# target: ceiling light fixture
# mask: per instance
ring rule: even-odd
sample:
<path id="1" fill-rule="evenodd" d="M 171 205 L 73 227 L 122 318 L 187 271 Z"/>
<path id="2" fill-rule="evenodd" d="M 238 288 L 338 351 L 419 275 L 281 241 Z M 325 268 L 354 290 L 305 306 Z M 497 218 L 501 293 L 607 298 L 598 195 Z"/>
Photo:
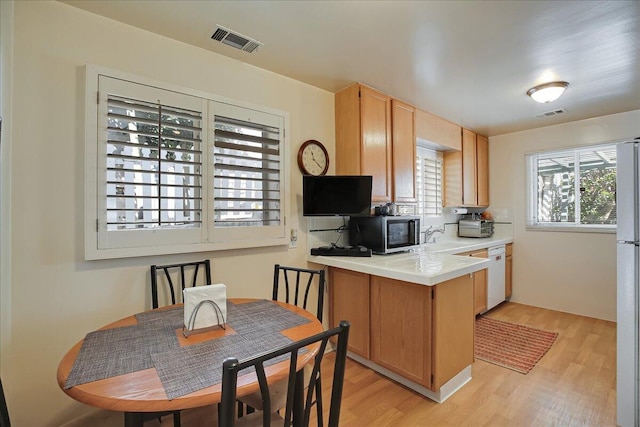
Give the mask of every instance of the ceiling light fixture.
<path id="1" fill-rule="evenodd" d="M 532 88 L 527 91 L 527 95 L 531 97 L 535 101 L 539 103 L 548 103 L 553 101 L 560 97 L 565 90 L 569 86 L 568 82 L 561 81 L 557 81 L 536 86 Z"/>

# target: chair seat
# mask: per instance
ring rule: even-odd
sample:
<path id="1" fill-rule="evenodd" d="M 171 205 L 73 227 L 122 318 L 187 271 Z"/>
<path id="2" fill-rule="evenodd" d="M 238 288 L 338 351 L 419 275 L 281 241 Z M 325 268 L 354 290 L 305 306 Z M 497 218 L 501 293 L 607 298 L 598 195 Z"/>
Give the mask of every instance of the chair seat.
<path id="1" fill-rule="evenodd" d="M 287 390 L 288 384 L 286 378 L 270 386 L 269 388 L 271 403 L 271 407 L 274 412 L 286 406 Z M 239 401 L 259 411 L 262 411 L 263 405 L 261 394 L 259 391 L 249 395 L 237 398 Z M 309 364 L 303 367 L 305 389 L 309 383 L 313 370 L 313 365 Z"/>
<path id="2" fill-rule="evenodd" d="M 263 427 L 263 415 L 262 411 L 257 411 L 239 418 L 234 422 L 234 427 Z M 284 419 L 276 413 L 271 413 L 271 427 L 284 427 Z"/>

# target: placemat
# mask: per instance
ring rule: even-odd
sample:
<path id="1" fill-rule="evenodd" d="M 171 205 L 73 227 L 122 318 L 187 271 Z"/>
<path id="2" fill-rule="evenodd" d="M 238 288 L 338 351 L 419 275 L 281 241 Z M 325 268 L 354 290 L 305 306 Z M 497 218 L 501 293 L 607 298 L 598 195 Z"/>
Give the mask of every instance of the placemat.
<path id="1" fill-rule="evenodd" d="M 153 367 L 151 354 L 166 352 L 179 346 L 173 325 L 159 320 L 153 327 L 136 325 L 96 331 L 87 334 L 65 384 L 65 389 L 81 384 L 146 369 Z"/>
<path id="2" fill-rule="evenodd" d="M 228 301 L 228 323 L 238 334 L 180 348 L 175 331 L 183 326 L 183 311 L 181 306 L 136 314 L 137 325 L 101 330 L 87 334 L 65 384 L 65 389 L 81 384 L 155 367 L 170 400 L 175 398 L 221 382 L 222 362 L 227 357 L 235 357 L 241 360 L 277 349 L 291 343 L 280 331 L 311 322 L 309 320 L 290 311 L 269 300 L 261 300 L 240 304 L 234 304 Z"/>
<path id="3" fill-rule="evenodd" d="M 229 357 L 234 357 L 241 361 L 285 346 L 291 343 L 291 340 L 280 334 L 275 333 L 261 338 L 254 336 L 250 339 L 241 335 L 231 335 L 214 340 L 181 348 L 177 350 L 152 355 L 154 365 L 167 395 L 170 400 L 222 382 L 222 369 L 223 361 Z M 290 355 L 286 354 L 265 362 L 265 367 L 288 359 Z M 307 349 L 301 349 L 300 354 L 304 353 Z"/>
<path id="4" fill-rule="evenodd" d="M 310 322 L 307 318 L 298 315 L 284 308 L 270 300 L 260 300 L 236 305 L 228 302 L 228 322 L 237 333 L 258 335 L 264 332 L 276 331 L 280 331 L 299 326 Z"/>

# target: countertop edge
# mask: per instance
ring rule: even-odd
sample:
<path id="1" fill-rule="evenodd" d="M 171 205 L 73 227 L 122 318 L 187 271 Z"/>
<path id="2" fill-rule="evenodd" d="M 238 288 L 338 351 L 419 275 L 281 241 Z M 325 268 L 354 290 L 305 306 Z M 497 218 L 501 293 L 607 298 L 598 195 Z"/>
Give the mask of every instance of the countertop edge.
<path id="1" fill-rule="evenodd" d="M 437 250 L 438 243 L 423 245 L 415 251 L 401 254 L 385 255 L 374 255 L 370 257 L 317 256 L 307 255 L 307 261 L 322 265 L 339 268 L 382 277 L 430 286 L 487 268 L 490 260 L 483 258 L 461 257 L 455 254 L 512 243 L 514 238 L 501 237 L 485 239 L 472 239 L 473 242 L 457 239 L 447 239 L 440 242 L 449 245 L 453 243 L 460 243 L 459 247 Z M 385 262 L 393 259 L 403 261 L 407 264 L 426 262 L 435 262 L 443 265 L 441 271 L 431 274 L 406 267 L 389 265 Z"/>

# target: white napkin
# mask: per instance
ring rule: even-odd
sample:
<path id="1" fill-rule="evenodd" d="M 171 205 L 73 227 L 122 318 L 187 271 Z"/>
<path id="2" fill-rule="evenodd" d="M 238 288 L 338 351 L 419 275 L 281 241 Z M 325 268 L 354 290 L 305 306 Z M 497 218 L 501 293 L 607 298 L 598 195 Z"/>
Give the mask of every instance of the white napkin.
<path id="1" fill-rule="evenodd" d="M 227 316 L 226 287 L 223 283 L 210 285 L 184 288 L 183 292 L 184 310 L 184 325 L 187 330 L 206 328 L 220 324 L 224 326 Z M 222 314 L 222 318 L 212 304 L 208 302 L 202 303 L 195 316 L 195 322 L 190 324 L 192 314 L 199 304 L 204 301 L 212 301 L 218 306 Z"/>

